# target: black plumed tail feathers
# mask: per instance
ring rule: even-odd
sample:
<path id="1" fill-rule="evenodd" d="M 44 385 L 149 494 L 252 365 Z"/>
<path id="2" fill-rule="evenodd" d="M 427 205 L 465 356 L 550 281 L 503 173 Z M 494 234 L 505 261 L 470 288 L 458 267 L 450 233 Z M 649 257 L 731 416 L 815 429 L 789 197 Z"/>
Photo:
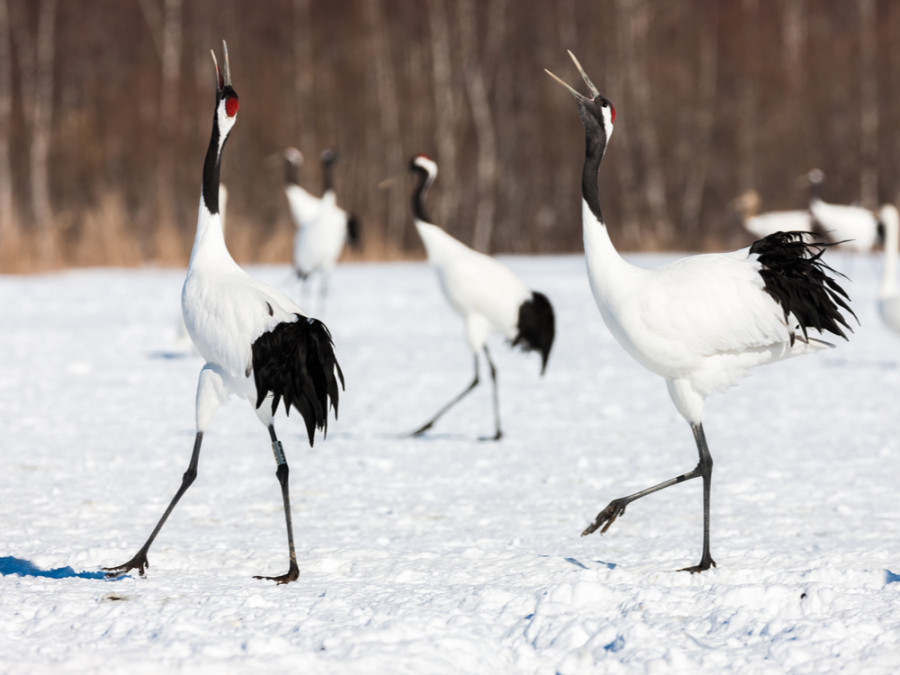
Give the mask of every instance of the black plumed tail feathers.
<path id="1" fill-rule="evenodd" d="M 547 297 L 539 292 L 533 292 L 531 298 L 520 305 L 518 320 L 518 333 L 512 342 L 512 346 L 519 346 L 525 351 L 537 351 L 541 354 L 542 362 L 542 374 L 544 373 L 555 336 L 555 318 L 552 306 Z"/>
<path id="2" fill-rule="evenodd" d="M 303 417 L 312 447 L 316 428 L 327 434 L 327 416 L 329 407 L 333 408 L 336 420 L 338 413 L 339 390 L 344 388 L 344 377 L 335 356 L 332 338 L 326 326 L 320 321 L 297 314 L 298 320 L 290 323 L 282 323 L 259 337 L 252 345 L 252 363 L 257 394 L 256 408 L 260 407 L 268 394 L 272 393 L 272 413 L 276 412 L 280 402 L 284 398 L 286 414 L 292 405 Z"/>
<path id="3" fill-rule="evenodd" d="M 753 243 L 750 249 L 750 254 L 757 254 L 762 267 L 760 274 L 764 282 L 764 289 L 782 308 L 786 318 L 793 313 L 805 338 L 808 342 L 807 329 L 813 329 L 822 332 L 826 331 L 847 339 L 844 329 L 852 330 L 841 310 L 857 319 L 849 304 L 849 296 L 831 274 L 844 277 L 820 259 L 826 248 L 835 245 L 819 240 L 815 235 L 804 232 L 777 232 Z"/>

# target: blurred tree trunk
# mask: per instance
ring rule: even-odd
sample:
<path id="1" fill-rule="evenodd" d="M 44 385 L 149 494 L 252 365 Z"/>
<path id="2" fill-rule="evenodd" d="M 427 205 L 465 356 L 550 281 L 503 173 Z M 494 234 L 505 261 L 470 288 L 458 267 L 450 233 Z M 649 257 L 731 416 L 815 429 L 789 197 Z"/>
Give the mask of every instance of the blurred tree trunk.
<path id="1" fill-rule="evenodd" d="M 622 20 L 625 51 L 622 56 L 626 70 L 626 82 L 631 88 L 631 110 L 635 123 L 632 133 L 637 139 L 643 168 L 643 198 L 651 219 L 652 245 L 658 247 L 666 242 L 672 230 L 668 212 L 665 184 L 665 174 L 656 127 L 656 121 L 652 115 L 651 86 L 648 62 L 650 11 L 646 0 L 617 0 L 617 7 Z"/>
<path id="2" fill-rule="evenodd" d="M 742 0 L 741 10 L 742 26 L 742 52 L 745 56 L 745 78 L 739 94 L 737 178 L 739 191 L 756 188 L 756 154 L 758 142 L 757 125 L 761 124 L 757 114 L 758 106 L 758 56 L 760 40 L 758 0 Z"/>
<path id="3" fill-rule="evenodd" d="M 0 260 L 12 261 L 21 244 L 21 236 L 13 195 L 13 177 L 10 142 L 12 137 L 12 112 L 13 90 L 12 56 L 11 33 L 9 10 L 7 0 L 0 0 Z"/>
<path id="4" fill-rule="evenodd" d="M 54 73 L 56 0 L 42 0 L 38 8 L 38 21 L 35 38 L 31 39 L 26 23 L 27 17 L 20 17 L 12 23 L 19 58 L 23 99 L 23 108 L 26 120 L 30 120 L 29 169 L 29 195 L 31 214 L 35 228 L 36 253 L 39 265 L 43 267 L 53 264 L 58 253 L 49 188 L 49 153 L 51 132 Z"/>
<path id="5" fill-rule="evenodd" d="M 384 10 L 381 0 L 370 0 L 364 4 L 371 51 L 374 61 L 380 137 L 369 133 L 367 156 L 371 167 L 388 166 L 390 176 L 406 167 L 401 143 L 400 116 L 392 56 L 390 51 L 391 35 L 384 17 Z M 403 235 L 408 215 L 407 201 L 393 198 L 385 192 L 387 204 L 385 233 L 382 238 L 383 245 L 388 249 L 403 250 Z"/>
<path id="6" fill-rule="evenodd" d="M 700 241 L 702 202 L 707 182 L 715 117 L 715 108 L 717 89 L 718 40 L 715 16 L 716 2 L 707 3 L 707 10 L 702 17 L 697 17 L 699 29 L 699 62 L 697 70 L 698 81 L 697 86 L 698 98 L 696 110 L 696 128 L 688 156 L 692 158 L 686 169 L 687 176 L 684 189 L 681 218 L 683 225 L 683 229 L 688 236 L 690 245 L 694 247 L 707 243 Z"/>
<path id="7" fill-rule="evenodd" d="M 158 260 L 168 262 L 177 261 L 183 257 L 184 248 L 177 222 L 175 179 L 175 152 L 179 106 L 179 93 L 181 74 L 182 37 L 182 0 L 165 0 L 161 11 L 153 0 L 140 0 L 140 6 L 154 40 L 161 62 L 161 88 L 159 94 L 159 110 L 157 134 L 156 203 L 157 224 L 154 233 L 155 255 Z"/>
<path id="8" fill-rule="evenodd" d="M 462 67 L 475 128 L 478 155 L 477 164 L 475 221 L 472 245 L 476 250 L 486 252 L 490 250 L 495 218 L 495 206 L 497 175 L 497 146 L 496 135 L 483 70 L 484 60 L 479 56 L 476 13 L 473 0 L 460 0 L 458 4 Z M 497 25 L 488 24 L 489 33 L 484 40 L 488 44 L 497 44 Z"/>
<path id="9" fill-rule="evenodd" d="M 876 64 L 878 32 L 877 15 L 875 0 L 859 0 L 860 82 L 860 123 L 861 127 L 860 166 L 860 193 L 863 206 L 874 210 L 878 205 L 878 140 L 879 122 L 878 99 L 878 75 Z"/>
<path id="10" fill-rule="evenodd" d="M 782 24 L 783 63 L 787 74 L 787 79 L 791 93 L 796 96 L 803 91 L 806 80 L 803 55 L 806 39 L 808 18 L 806 0 L 785 0 Z"/>
<path id="11" fill-rule="evenodd" d="M 294 85 L 295 109 L 299 114 L 291 116 L 291 144 L 299 143 L 300 151 L 308 154 L 317 150 L 317 124 L 314 69 L 315 58 L 310 0 L 293 0 L 293 19 L 292 42 L 294 61 Z M 367 4 L 367 6 L 377 4 L 376 0 Z"/>
<path id="12" fill-rule="evenodd" d="M 447 229 L 456 231 L 457 227 L 451 227 L 447 220 L 456 214 L 459 197 L 457 170 L 456 105 L 452 82 L 452 68 L 451 51 L 447 15 L 447 6 L 444 0 L 429 0 L 428 5 L 432 59 L 433 80 L 432 84 L 435 110 L 435 127 L 433 131 L 438 155 L 436 159 L 441 171 L 441 189 L 434 198 L 436 206 L 434 218 Z"/>

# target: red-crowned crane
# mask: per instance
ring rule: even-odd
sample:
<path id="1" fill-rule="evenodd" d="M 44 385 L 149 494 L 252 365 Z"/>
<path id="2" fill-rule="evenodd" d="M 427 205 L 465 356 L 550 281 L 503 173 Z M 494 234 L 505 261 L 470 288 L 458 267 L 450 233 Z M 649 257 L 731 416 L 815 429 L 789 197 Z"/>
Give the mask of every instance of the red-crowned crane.
<path id="1" fill-rule="evenodd" d="M 585 129 L 586 151 L 581 183 L 584 242 L 590 286 L 604 322 L 625 350 L 645 367 L 665 379 L 671 399 L 692 430 L 700 459 L 695 469 L 647 489 L 612 501 L 583 533 L 605 532 L 632 501 L 698 476 L 703 479 L 703 543 L 700 563 L 684 570 L 697 573 L 715 565 L 709 548 L 710 490 L 713 464 L 702 425 L 703 404 L 708 394 L 734 384 L 753 367 L 831 346 L 815 336 L 824 330 L 846 338 L 842 326 L 850 330 L 841 308 L 852 314 L 846 294 L 827 272 L 831 271 L 820 258 L 824 244 L 808 243 L 806 233 L 777 233 L 755 242 L 752 246 L 734 252 L 686 257 L 654 269 L 643 269 L 627 263 L 614 248 L 600 208 L 598 172 L 615 120 L 615 108 L 596 88 L 573 55 L 569 53 L 592 96 L 584 96 L 557 77 L 546 71 L 573 95 Z"/>
<path id="2" fill-rule="evenodd" d="M 303 155 L 295 148 L 291 147 L 282 152 L 286 167 L 285 191 L 296 230 L 293 257 L 295 271 L 307 290 L 309 276 L 319 273 L 320 314 L 324 306 L 331 274 L 336 265 L 346 243 L 355 248 L 359 246 L 359 224 L 356 216 L 338 207 L 334 188 L 333 169 L 339 155 L 332 149 L 324 150 L 320 157 L 323 180 L 323 192 L 321 197 L 316 197 L 299 185 L 298 170 L 303 161 Z"/>
<path id="3" fill-rule="evenodd" d="M 739 209 L 744 228 L 757 239 L 762 238 L 777 232 L 813 231 L 813 220 L 808 210 L 788 210 L 759 213 L 760 200 L 759 193 L 752 189 L 744 192 L 731 203 Z"/>
<path id="4" fill-rule="evenodd" d="M 544 294 L 531 290 L 507 267 L 493 258 L 470 248 L 433 223 L 425 210 L 425 197 L 428 189 L 437 176 L 437 163 L 426 155 L 420 154 L 410 159 L 409 170 L 419 178 L 412 196 L 412 207 L 415 226 L 426 250 L 428 260 L 435 270 L 446 299 L 451 306 L 464 320 L 467 343 L 474 355 L 474 378 L 467 388 L 438 411 L 431 419 L 411 434 L 418 437 L 428 431 L 439 418 L 468 394 L 479 384 L 479 353 L 483 353 L 488 365 L 492 383 L 495 429 L 494 435 L 484 440 L 498 440 L 502 438 L 496 368 L 487 347 L 487 340 L 493 334 L 499 334 L 525 351 L 538 351 L 540 355 L 544 374 L 555 335 L 555 320 L 552 305 Z"/>
<path id="5" fill-rule="evenodd" d="M 316 428 L 326 432 L 329 406 L 337 416 L 339 385 L 343 387 L 343 376 L 335 357 L 331 335 L 324 324 L 303 315 L 299 307 L 287 296 L 250 276 L 234 262 L 225 245 L 219 200 L 221 154 L 238 112 L 238 97 L 232 86 L 227 47 L 224 43 L 224 72 L 220 72 L 213 52 L 217 82 L 212 134 L 203 167 L 201 195 L 196 236 L 182 295 L 184 322 L 196 348 L 206 360 L 199 377 L 196 399 L 196 435 L 190 462 L 179 489 L 144 545 L 130 561 L 105 570 L 114 578 L 135 569 L 142 575 L 148 566 L 147 552 L 174 507 L 197 476 L 199 455 L 204 432 L 215 411 L 232 395 L 246 398 L 269 433 L 277 466 L 276 475 L 281 488 L 289 548 L 289 572 L 277 577 L 255 577 L 287 584 L 299 576 L 294 545 L 288 484 L 289 470 L 281 443 L 275 432 L 273 417 L 282 399 L 287 413 L 292 405 L 304 419 L 311 446 Z"/>
<path id="6" fill-rule="evenodd" d="M 832 204 L 824 202 L 821 196 L 825 178 L 824 172 L 819 169 L 811 169 L 807 175 L 810 193 L 809 210 L 816 223 L 816 230 L 821 231 L 828 240 L 840 245 L 843 250 L 855 253 L 867 253 L 873 250 L 880 241 L 880 231 L 878 219 L 872 211 L 861 206 Z"/>

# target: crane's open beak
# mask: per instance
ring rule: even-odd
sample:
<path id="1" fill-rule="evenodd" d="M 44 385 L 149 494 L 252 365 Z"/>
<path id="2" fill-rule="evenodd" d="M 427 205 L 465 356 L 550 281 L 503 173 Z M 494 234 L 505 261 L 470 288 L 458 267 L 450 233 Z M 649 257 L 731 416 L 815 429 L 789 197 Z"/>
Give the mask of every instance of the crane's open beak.
<path id="1" fill-rule="evenodd" d="M 214 50 L 211 50 L 212 56 L 216 70 L 217 82 L 219 91 L 223 91 L 226 86 L 230 86 L 232 84 L 231 79 L 229 56 L 227 47 L 227 43 L 223 39 L 224 61 L 224 73 L 220 72 Z"/>
<path id="2" fill-rule="evenodd" d="M 577 59 L 571 51 L 567 49 L 568 53 L 589 89 L 593 97 L 599 96 L 599 91 L 588 76 Z M 578 100 L 588 101 L 592 99 L 583 95 L 547 69 L 544 71 L 562 85 Z"/>

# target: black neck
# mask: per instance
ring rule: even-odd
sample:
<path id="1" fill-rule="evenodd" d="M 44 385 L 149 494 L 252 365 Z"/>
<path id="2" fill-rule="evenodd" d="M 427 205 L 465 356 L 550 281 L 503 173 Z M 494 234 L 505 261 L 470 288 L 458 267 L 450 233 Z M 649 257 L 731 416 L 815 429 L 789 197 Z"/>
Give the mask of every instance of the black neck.
<path id="1" fill-rule="evenodd" d="M 606 140 L 605 133 L 601 131 L 599 139 L 596 134 L 586 132 L 586 152 L 582 178 L 582 194 L 583 198 L 598 221 L 603 222 L 599 196 L 598 179 L 599 169 L 606 147 Z"/>
<path id="2" fill-rule="evenodd" d="M 220 151 L 220 133 L 218 125 L 218 105 L 214 117 L 211 140 L 206 155 L 204 163 L 202 185 L 202 197 L 207 210 L 212 214 L 217 214 L 219 210 L 219 193 L 221 156 Z"/>
<path id="3" fill-rule="evenodd" d="M 323 192 L 323 194 L 332 190 L 333 190 L 333 161 L 326 161 L 328 160 L 322 162 Z"/>
<path id="4" fill-rule="evenodd" d="M 285 160 L 285 180 L 287 185 L 299 185 L 299 169 L 297 164 L 289 160 Z"/>
<path id="5" fill-rule="evenodd" d="M 417 167 L 415 171 L 419 178 L 419 182 L 412 194 L 412 208 L 414 217 L 421 221 L 429 223 L 433 222 L 428 215 L 425 206 L 425 197 L 428 189 L 432 181 L 430 174 L 425 170 Z"/>

